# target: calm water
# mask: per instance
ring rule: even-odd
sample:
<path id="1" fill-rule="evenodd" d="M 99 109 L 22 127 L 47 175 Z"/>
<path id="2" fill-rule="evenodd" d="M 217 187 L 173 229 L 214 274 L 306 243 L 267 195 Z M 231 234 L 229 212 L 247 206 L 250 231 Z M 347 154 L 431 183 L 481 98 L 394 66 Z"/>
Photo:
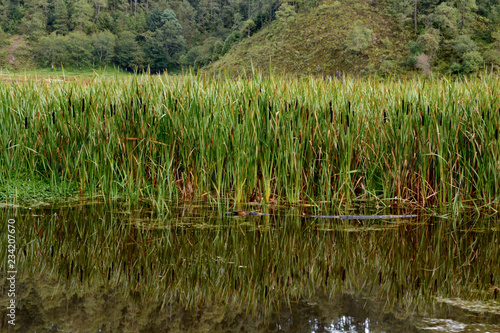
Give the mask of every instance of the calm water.
<path id="1" fill-rule="evenodd" d="M 0 331 L 7 332 L 364 332 L 500 332 L 500 221 L 497 215 L 469 213 L 453 217 L 445 214 L 434 216 L 428 212 L 358 209 L 342 212 L 349 214 L 418 214 L 418 218 L 371 220 L 329 220 L 307 217 L 313 214 L 330 215 L 328 211 L 316 211 L 309 207 L 280 208 L 270 207 L 264 210 L 271 216 L 247 217 L 226 216 L 227 207 L 193 204 L 171 208 L 169 212 L 161 215 L 145 207 L 133 208 L 118 204 L 111 206 L 98 202 L 85 201 L 62 205 L 0 208 L 1 249 Z M 9 302 L 8 231 L 9 219 L 14 219 L 16 241 L 15 326 L 8 325 Z M 261 206 L 242 206 L 238 209 L 264 211 Z"/>

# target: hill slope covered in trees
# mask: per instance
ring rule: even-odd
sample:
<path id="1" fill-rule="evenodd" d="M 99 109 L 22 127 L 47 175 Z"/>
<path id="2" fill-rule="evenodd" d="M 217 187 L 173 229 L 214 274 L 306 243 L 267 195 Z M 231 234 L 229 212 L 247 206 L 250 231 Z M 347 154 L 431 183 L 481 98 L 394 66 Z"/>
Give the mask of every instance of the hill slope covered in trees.
<path id="1" fill-rule="evenodd" d="M 207 67 L 211 71 L 230 69 L 236 72 L 251 71 L 255 67 L 266 72 L 271 69 L 296 74 L 333 75 L 338 70 L 358 74 L 374 74 L 385 75 L 417 70 L 425 72 L 435 71 L 448 74 L 471 73 L 484 69 L 498 69 L 500 65 L 500 1 L 467 0 L 459 1 L 435 1 L 415 0 L 399 1 L 325 0 L 317 7 L 297 13 L 295 8 L 282 4 L 276 13 L 277 20 L 254 35 L 241 42 L 222 58 Z"/>
<path id="2" fill-rule="evenodd" d="M 0 0 L 0 69 L 21 69 L 38 67 L 53 68 L 61 67 L 82 69 L 115 66 L 131 71 L 149 69 L 155 72 L 191 67 L 197 68 L 204 67 L 211 71 L 224 69 L 237 72 L 255 67 L 265 71 L 273 70 L 301 74 L 332 75 L 337 70 L 363 74 L 376 73 L 383 75 L 411 70 L 436 71 L 443 73 L 471 73 L 485 68 L 498 68 L 500 64 L 500 0 L 227 0 L 12 0 Z"/>
<path id="3" fill-rule="evenodd" d="M 337 70 L 342 71 L 368 73 L 378 70 L 384 73 L 389 73 L 402 61 L 410 56 L 406 46 L 412 34 L 405 29 L 398 27 L 382 6 L 374 6 L 365 1 L 327 1 L 316 7 L 301 13 L 296 13 L 294 9 L 281 6 L 277 13 L 277 20 L 270 26 L 263 29 L 250 38 L 245 38 L 225 56 L 210 65 L 209 69 L 215 71 L 225 68 L 241 71 L 251 71 L 252 66 L 264 71 L 271 69 L 296 74 L 333 75 Z"/>

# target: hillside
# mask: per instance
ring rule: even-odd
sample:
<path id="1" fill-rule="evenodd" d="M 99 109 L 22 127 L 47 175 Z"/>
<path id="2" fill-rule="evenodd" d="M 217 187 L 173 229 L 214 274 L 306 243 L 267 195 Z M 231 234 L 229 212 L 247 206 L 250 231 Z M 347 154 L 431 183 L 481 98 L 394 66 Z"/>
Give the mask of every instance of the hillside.
<path id="1" fill-rule="evenodd" d="M 203 69 L 213 73 L 223 69 L 236 73 L 257 68 L 265 72 L 272 71 L 300 74 L 333 75 L 337 70 L 355 75 L 377 74 L 382 76 L 415 71 L 444 74 L 467 74 L 482 71 L 485 67 L 491 70 L 500 69 L 500 0 L 237 0 L 152 0 L 145 3 L 134 2 L 113 3 L 85 0 L 49 0 L 45 3 L 29 0 L 5 0 L 0 6 L 0 71 L 20 70 L 37 68 L 87 71 L 100 68 L 116 68 L 130 72 L 142 71 L 179 73 L 188 68 Z"/>
<path id="2" fill-rule="evenodd" d="M 252 66 L 267 73 L 270 68 L 279 72 L 298 74 L 333 75 L 338 70 L 351 73 L 368 74 L 373 73 L 386 74 L 403 70 L 399 64 L 405 61 L 410 55 L 406 45 L 413 36 L 407 30 L 401 29 L 387 13 L 384 8 L 371 4 L 367 1 L 337 1 L 327 0 L 322 4 L 311 10 L 297 14 L 287 20 L 276 20 L 272 25 L 265 28 L 240 43 L 219 60 L 206 67 L 208 71 L 214 72 L 224 69 L 236 72 L 251 71 Z"/>
<path id="3" fill-rule="evenodd" d="M 2 70 L 5 69 L 20 71 L 29 68 L 34 68 L 36 64 L 33 58 L 31 47 L 27 43 L 25 39 L 20 35 L 13 35 L 8 37 L 2 40 L 0 37 L 0 67 Z"/>

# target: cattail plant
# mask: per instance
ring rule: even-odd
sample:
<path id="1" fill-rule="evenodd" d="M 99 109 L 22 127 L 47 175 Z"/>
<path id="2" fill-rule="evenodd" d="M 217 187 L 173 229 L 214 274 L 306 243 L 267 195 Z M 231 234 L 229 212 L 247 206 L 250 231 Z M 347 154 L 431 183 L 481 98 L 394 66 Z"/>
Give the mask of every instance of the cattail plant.
<path id="1" fill-rule="evenodd" d="M 0 154 L 0 179 L 33 177 L 72 184 L 78 188 L 78 195 L 103 195 L 107 198 L 125 197 L 133 201 L 148 200 L 161 206 L 172 200 L 197 198 L 230 199 L 237 201 L 277 201 L 291 203 L 306 201 L 329 202 L 333 204 L 372 200 L 382 202 L 391 197 L 418 206 L 459 204 L 475 200 L 496 207 L 500 196 L 498 121 L 500 78 L 491 75 L 469 80 L 456 79 L 436 80 L 424 79 L 381 81 L 345 78 L 342 82 L 309 78 L 299 80 L 285 77 L 256 75 L 251 79 L 210 79 L 204 76 L 144 76 L 105 78 L 97 77 L 85 82 L 3 82 L 0 86 L 0 144 L 9 148 Z"/>

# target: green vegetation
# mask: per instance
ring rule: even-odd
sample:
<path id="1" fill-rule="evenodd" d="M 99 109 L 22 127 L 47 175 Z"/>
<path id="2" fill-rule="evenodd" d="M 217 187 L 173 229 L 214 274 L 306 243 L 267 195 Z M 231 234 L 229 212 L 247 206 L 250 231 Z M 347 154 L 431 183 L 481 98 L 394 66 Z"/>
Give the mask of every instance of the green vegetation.
<path id="1" fill-rule="evenodd" d="M 2 0 L 0 4 L 0 68 L 12 70 L 31 69 L 35 67 L 91 69 L 107 66 L 116 66 L 128 71 L 147 70 L 157 72 L 177 70 L 191 66 L 197 68 L 210 65 L 209 69 L 216 72 L 222 67 L 235 73 L 254 67 L 266 72 L 272 67 L 279 71 L 300 74 L 331 75 L 338 70 L 356 74 L 377 74 L 383 76 L 420 70 L 425 73 L 469 74 L 481 70 L 486 66 L 494 71 L 500 67 L 500 0 L 369 0 L 311 0 L 297 1 L 255 0 L 230 2 L 207 0 L 155 0 L 143 2 L 88 0 Z M 457 49 L 464 41 L 468 46 L 467 53 L 457 53 Z"/>
<path id="2" fill-rule="evenodd" d="M 230 197 L 237 202 L 251 201 L 295 203 L 301 201 L 348 203 L 358 200 L 374 200 L 383 205 L 392 198 L 422 206 L 447 204 L 457 208 L 469 200 L 497 208 L 500 191 L 498 120 L 500 79 L 496 76 L 485 76 L 470 80 L 434 80 L 422 79 L 382 82 L 371 79 L 322 80 L 308 77 L 300 80 L 277 76 L 214 80 L 203 76 L 138 76 L 107 78 L 96 75 L 80 82 L 52 81 L 14 81 L 0 85 L 0 179 L 41 179 L 54 184 L 75 184 L 79 195 L 102 195 L 108 200 L 124 196 L 131 201 L 146 200 L 161 208 L 170 200 L 198 197 L 217 200 Z"/>
<path id="3" fill-rule="evenodd" d="M 31 179 L 28 175 L 28 177 L 19 178 L 23 175 L 14 175 L 18 178 L 10 179 L 0 179 L 0 201 L 4 202 L 9 201 L 17 201 L 26 202 L 36 200 L 49 200 L 53 201 L 61 197 L 72 196 L 76 188 L 69 183 L 51 182 L 47 179 Z"/>
<path id="4" fill-rule="evenodd" d="M 222 51 L 222 45 L 230 46 L 235 34 L 241 31 L 249 34 L 275 19 L 275 12 L 280 2 L 262 0 L 222 2 L 204 0 L 196 1 L 179 0 L 171 1 L 155 0 L 143 2 L 130 2 L 119 0 L 111 2 L 100 0 L 49 0 L 45 1 L 23 0 L 1 0 L 0 5 L 0 68 L 12 70 L 31 69 L 35 67 L 96 68 L 106 66 L 116 66 L 129 71 L 141 70 L 149 68 L 153 71 L 159 71 L 178 69 L 182 66 L 197 66 L 213 59 Z M 195 57 L 185 57 L 190 53 L 192 54 L 198 52 Z"/>
<path id="5" fill-rule="evenodd" d="M 467 74 L 481 70 L 486 66 L 491 70 L 500 68 L 499 36 L 500 22 L 500 2 L 477 0 L 451 1 L 418 1 L 414 0 L 380 1 L 364 1 L 354 0 L 338 1 L 326 0 L 306 10 L 297 10 L 285 1 L 276 14 L 278 20 L 255 33 L 250 39 L 242 41 L 225 56 L 208 67 L 208 71 L 215 72 L 221 69 L 230 69 L 234 72 L 249 71 L 252 67 L 267 72 L 272 68 L 280 72 L 332 76 L 337 70 L 360 75 L 375 74 L 383 76 L 419 71 L 428 74 L 435 72 L 442 74 Z M 456 52 L 456 45 L 468 40 L 470 48 L 466 53 Z"/>
<path id="6" fill-rule="evenodd" d="M 206 67 L 207 72 L 216 72 L 223 69 L 231 70 L 235 73 L 248 72 L 255 68 L 265 73 L 274 71 L 297 74 L 310 74 L 318 76 L 332 76 L 338 70 L 356 74 L 376 74 L 401 73 L 407 69 L 400 64 L 407 59 L 406 45 L 412 33 L 398 27 L 387 12 L 380 6 L 374 7 L 367 2 L 355 1 L 324 1 L 318 6 L 277 20 L 270 26 L 258 31 L 250 39 L 246 38 L 231 49 L 229 53 Z"/>

